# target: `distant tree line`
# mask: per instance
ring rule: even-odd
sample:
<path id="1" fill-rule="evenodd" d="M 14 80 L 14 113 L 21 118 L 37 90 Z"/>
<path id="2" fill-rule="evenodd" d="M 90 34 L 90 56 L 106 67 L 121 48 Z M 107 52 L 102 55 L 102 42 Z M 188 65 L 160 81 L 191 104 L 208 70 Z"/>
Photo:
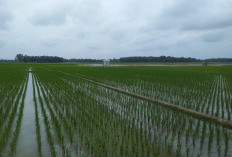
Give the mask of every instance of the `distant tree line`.
<path id="1" fill-rule="evenodd" d="M 208 62 L 232 62 L 232 58 L 214 58 L 210 59 L 206 59 L 203 61 Z"/>
<path id="2" fill-rule="evenodd" d="M 151 56 L 147 57 L 137 56 L 133 57 L 124 57 L 119 59 L 120 62 L 199 62 L 200 60 L 193 58 L 176 57 L 166 56 L 155 57 Z"/>
<path id="3" fill-rule="evenodd" d="M 179 57 L 163 56 L 157 57 L 151 56 L 145 57 L 147 56 L 134 56 L 132 57 L 122 57 L 118 59 L 112 58 L 114 59 L 110 59 L 110 62 L 134 62 L 132 63 L 141 62 L 207 62 L 232 62 L 232 58 L 213 58 L 209 59 L 201 60 L 194 58 Z M 21 54 L 17 54 L 15 58 L 15 60 L 0 60 L 0 62 L 26 62 L 45 63 L 58 63 L 62 62 L 73 63 L 92 63 L 101 62 L 104 60 L 102 59 L 78 59 L 74 58 L 70 59 L 65 59 L 61 57 L 53 56 L 30 56 Z"/>
<path id="4" fill-rule="evenodd" d="M 17 54 L 15 58 L 15 61 L 18 62 L 25 62 L 40 63 L 56 63 L 63 62 L 64 60 L 63 58 L 55 56 L 29 56 L 21 54 Z"/>
<path id="5" fill-rule="evenodd" d="M 64 62 L 69 62 L 76 63 L 80 62 L 79 63 L 94 62 L 92 63 L 96 62 L 94 63 L 98 62 L 102 62 L 102 59 L 79 59 L 73 58 L 71 59 L 65 59 Z"/>
<path id="6" fill-rule="evenodd" d="M 88 63 L 94 62 L 92 63 L 101 62 L 104 60 L 102 59 L 79 59 L 73 58 L 71 59 L 65 59 L 64 62 L 79 63 L 87 63 L 90 62 Z M 110 62 L 119 62 L 119 59 L 118 59 L 112 58 L 114 59 L 110 59 Z"/>
<path id="7" fill-rule="evenodd" d="M 10 60 L 0 59 L 0 62 L 4 63 L 15 62 L 15 60 Z"/>

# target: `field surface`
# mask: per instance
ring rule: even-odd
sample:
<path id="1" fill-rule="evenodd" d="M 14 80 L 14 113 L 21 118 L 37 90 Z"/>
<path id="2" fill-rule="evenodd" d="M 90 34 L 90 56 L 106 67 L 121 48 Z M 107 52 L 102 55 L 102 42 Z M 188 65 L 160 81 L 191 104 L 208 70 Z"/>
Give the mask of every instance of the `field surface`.
<path id="1" fill-rule="evenodd" d="M 147 156 L 232 156 L 232 129 L 230 125 L 221 124 L 213 120 L 191 114 L 165 106 L 161 103 L 148 100 L 148 99 L 157 100 L 170 104 L 227 122 L 232 125 L 232 66 L 155 66 L 151 67 L 147 66 L 101 67 L 78 66 L 74 64 L 0 64 L 0 156 L 100 156 Z"/>

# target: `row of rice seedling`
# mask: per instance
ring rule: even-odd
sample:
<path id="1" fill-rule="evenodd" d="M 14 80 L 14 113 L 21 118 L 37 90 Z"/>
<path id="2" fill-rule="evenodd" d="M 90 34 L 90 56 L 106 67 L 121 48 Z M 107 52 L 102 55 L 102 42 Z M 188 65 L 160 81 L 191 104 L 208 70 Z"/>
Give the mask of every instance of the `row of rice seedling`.
<path id="1" fill-rule="evenodd" d="M 102 156 L 148 156 L 161 155 L 186 156 L 209 155 L 227 156 L 232 154 L 230 146 L 231 142 L 231 130 L 216 125 L 212 123 L 203 121 L 189 116 L 163 107 L 154 103 L 144 101 L 112 91 L 70 76 L 56 72 L 39 71 L 35 73 L 40 83 L 41 90 L 44 90 L 44 95 L 46 103 L 51 105 L 54 113 L 48 111 L 56 117 L 61 123 L 60 127 L 67 133 L 72 147 L 82 149 L 87 155 Z M 76 131 L 76 136 L 71 134 Z"/>
<path id="2" fill-rule="evenodd" d="M 23 112 L 24 106 L 24 104 L 26 93 L 28 78 L 28 74 L 25 80 L 25 89 L 23 93 L 22 94 L 22 100 L 21 100 L 19 109 L 18 114 L 18 118 L 15 125 L 16 125 L 15 128 L 15 130 L 13 134 L 13 138 L 10 144 L 11 148 L 11 153 L 14 153 L 16 148 L 17 141 L 19 134 L 22 121 Z"/>
<path id="3" fill-rule="evenodd" d="M 211 142 L 213 138 L 214 130 L 217 130 L 212 128 L 210 124 L 210 128 L 207 132 L 207 128 L 205 126 L 203 130 L 202 128 L 203 133 L 201 137 L 201 144 L 198 145 L 201 145 L 201 150 L 203 146 L 204 148 L 205 141 L 205 139 L 207 143 L 207 138 L 204 136 L 208 134 L 209 138 L 208 142 L 209 144 L 207 149 L 209 150 L 211 149 L 213 144 Z M 222 138 L 220 139 L 218 134 L 218 136 L 217 141 L 221 143 L 221 142 L 224 143 L 225 148 L 224 150 L 225 154 L 226 154 L 228 146 L 229 139 L 231 139 L 230 134 L 226 131 L 224 132 L 223 130 L 222 136 L 224 133 L 226 137 L 224 139 Z M 196 138 L 197 133 L 195 133 L 193 139 L 191 139 L 191 133 L 190 135 L 192 128 L 192 121 L 190 121 L 191 127 L 190 126 L 187 130 L 186 137 L 184 137 L 188 142 L 190 138 L 191 141 L 193 141 L 193 144 L 196 145 L 195 140 L 196 142 L 197 136 Z M 116 100 L 120 100 L 119 97 L 114 97 L 116 96 L 109 98 L 110 102 L 108 103 L 112 102 L 112 98 L 116 98 Z M 156 122 L 159 124 L 161 120 L 163 123 L 162 118 L 157 117 L 158 121 Z M 199 125 L 195 128 L 198 130 L 200 129 L 200 123 L 196 123 Z M 93 93 L 100 93 L 102 92 L 95 91 L 93 90 L 95 89 L 91 89 L 90 91 L 94 91 Z M 170 128 L 175 129 L 176 127 L 174 127 L 170 126 L 170 123 L 168 123 Z M 220 155 L 221 150 L 219 149 L 217 150 L 220 152 L 218 152 Z M 143 115 L 152 115 L 147 113 L 146 113 Z M 182 128 L 187 125 L 185 124 L 180 128 Z M 197 149 L 194 151 L 199 152 L 201 152 Z M 123 102 L 119 102 L 118 104 L 123 104 Z M 220 145 L 216 145 L 220 148 L 222 147 Z M 133 110 L 128 112 L 129 113 L 133 112 Z M 85 89 L 83 86 L 81 89 Z M 103 95 L 102 97 L 104 98 L 105 96 Z M 177 125 L 178 129 L 179 127 Z M 169 133 L 171 132 L 169 131 L 168 131 Z M 209 134 L 207 133 L 208 131 L 209 133 Z M 124 103 L 127 104 L 129 103 Z M 162 114 L 164 113 L 163 111 Z M 120 108 L 122 108 L 121 106 Z M 174 132 L 176 132 L 175 130 Z M 216 147 L 215 145 L 214 147 Z M 162 125 L 163 127 L 163 124 Z M 167 136 L 166 137 L 167 139 Z M 187 144 L 186 145 L 187 147 Z M 187 148 L 186 149 L 187 151 Z"/>
<path id="4" fill-rule="evenodd" d="M 28 75 L 26 71 L 26 67 L 19 67 L 2 65 L 0 68 L 0 89 L 1 93 L 0 112 L 1 112 L 0 117 L 0 155 L 4 155 L 5 157 L 8 153 L 12 153 L 15 149 L 17 143 L 17 139 L 19 135 L 19 131 L 21 123 L 23 107 L 24 103 Z"/>
<path id="5" fill-rule="evenodd" d="M 67 155 L 67 156 L 75 154 L 78 154 L 78 156 L 85 156 L 85 153 L 81 151 L 80 152 L 79 143 L 77 142 L 73 142 L 76 141 L 75 132 L 73 128 L 73 126 L 70 122 L 65 116 L 67 114 L 63 114 L 63 108 L 61 108 L 61 105 L 56 105 L 61 103 L 59 97 L 57 99 L 57 96 L 55 101 L 54 97 L 51 94 L 51 88 L 47 88 L 46 83 L 45 85 L 41 79 L 40 81 L 41 85 L 40 87 L 45 89 L 44 92 L 48 98 L 50 99 L 46 98 L 47 100 L 46 101 L 51 104 L 49 108 L 52 108 L 55 112 L 51 114 L 58 116 L 56 121 L 58 120 L 62 123 L 54 126 L 58 127 L 57 128 L 56 130 L 57 130 L 60 132 L 60 126 L 63 125 L 66 130 L 68 130 L 67 135 L 64 135 L 64 138 L 68 138 L 69 139 L 67 142 L 67 139 L 61 141 L 63 141 L 61 144 L 63 151 L 63 153 Z M 63 140 L 62 134 L 61 136 L 59 135 L 62 133 L 59 133 L 58 134 L 58 138 L 62 137 Z M 65 149 L 64 146 L 64 142 L 67 147 Z M 69 146 L 72 145 L 71 147 Z M 71 149 L 71 153 L 70 151 Z"/>
<path id="6" fill-rule="evenodd" d="M 218 117 L 230 120 L 232 118 L 231 111 L 231 91 L 227 88 L 232 88 L 227 84 L 228 78 L 232 78 L 232 75 L 230 71 L 232 71 L 231 67 L 145 67 L 141 68 L 137 67 L 121 68 L 107 68 L 93 67 L 89 68 L 85 67 L 77 68 L 73 66 L 66 66 L 50 66 L 51 69 L 56 70 L 67 72 L 71 74 L 77 75 L 85 77 L 117 87 L 129 91 L 143 95 L 153 98 L 196 110 L 197 111 L 209 114 Z"/>
<path id="7" fill-rule="evenodd" d="M 44 101 L 41 95 L 40 89 L 37 81 L 34 80 L 36 87 L 39 100 L 39 102 L 40 104 L 43 117 L 44 125 L 45 125 L 46 133 L 49 145 L 50 146 L 51 156 L 55 156 L 57 155 L 54 144 L 54 140 L 51 132 L 51 127 L 50 122 L 45 106 Z M 33 78 L 35 78 L 34 76 Z"/>
<path id="8" fill-rule="evenodd" d="M 35 83 L 34 75 L 32 75 L 33 92 L 33 100 L 35 107 L 35 116 L 36 132 L 37 142 L 38 148 L 38 152 L 39 156 L 42 156 L 42 149 L 41 134 L 41 128 L 39 120 L 38 109 L 37 99 L 35 98 L 37 98 L 36 94 Z"/>
<path id="9" fill-rule="evenodd" d="M 17 156 L 16 152 L 21 126 L 28 81 L 28 66 L 32 67 L 32 81 L 35 125 L 35 131 L 38 148 L 38 156 L 202 156 L 232 156 L 232 131 L 225 127 L 216 125 L 215 123 L 196 118 L 180 112 L 164 107 L 159 104 L 150 102 L 117 92 L 72 76 L 76 75 L 88 78 L 112 85 L 119 88 L 153 98 L 166 101 L 178 105 L 218 117 L 231 120 L 232 82 L 230 67 L 223 67 L 214 69 L 206 67 L 184 67 L 173 68 L 169 67 L 141 68 L 94 68 L 78 67 L 70 65 L 5 65 L 0 66 L 0 156 Z M 49 153 L 44 149 L 48 149 Z"/>
<path id="10" fill-rule="evenodd" d="M 40 89 L 46 104 L 47 104 L 47 108 L 50 114 L 53 125 L 54 123 L 55 128 L 55 132 L 57 136 L 59 143 L 60 146 L 64 155 L 67 156 L 69 156 L 69 151 L 64 142 L 65 142 L 64 135 L 62 130 L 61 125 L 57 116 L 55 112 L 53 111 L 54 109 L 50 104 L 49 100 L 47 96 L 47 93 L 45 93 L 45 90 L 40 81 L 38 81 L 38 83 L 40 87 Z"/>
<path id="11" fill-rule="evenodd" d="M 105 107 L 101 105 L 99 106 L 95 100 L 88 96 L 86 98 L 85 93 L 78 93 L 81 95 L 77 95 L 81 98 L 81 105 L 73 98 L 71 100 L 79 104 L 73 104 L 72 108 L 66 106 L 65 109 L 71 113 L 67 114 L 62 114 L 70 117 L 73 126 L 78 128 L 74 128 L 78 133 L 79 139 L 81 146 L 89 155 L 94 153 L 97 156 L 107 155 L 108 153 L 113 154 L 113 147 L 110 141 L 115 139 L 114 145 L 117 149 L 116 150 L 117 155 L 124 154 L 132 153 L 131 148 L 128 150 L 125 142 L 132 142 L 124 140 L 123 135 L 128 139 L 128 132 L 132 132 L 134 136 L 140 132 L 134 130 L 128 131 L 127 123 L 124 119 L 120 119 L 117 114 L 112 114 L 107 111 L 105 111 Z M 148 145 L 148 141 L 146 141 L 141 135 L 141 139 L 137 142 L 141 143 L 138 145 L 134 145 L 139 149 L 140 146 Z M 123 143 L 119 144 L 116 141 L 117 139 Z M 154 149 L 155 152 L 158 149 Z M 115 130 L 114 127 L 118 128 Z M 153 150 L 152 148 L 148 150 Z M 114 129 L 116 132 L 113 132 Z M 62 99 L 63 97 L 59 98 Z M 131 146 L 132 148 L 132 145 L 128 145 Z M 61 84 L 58 85 L 61 86 Z"/>

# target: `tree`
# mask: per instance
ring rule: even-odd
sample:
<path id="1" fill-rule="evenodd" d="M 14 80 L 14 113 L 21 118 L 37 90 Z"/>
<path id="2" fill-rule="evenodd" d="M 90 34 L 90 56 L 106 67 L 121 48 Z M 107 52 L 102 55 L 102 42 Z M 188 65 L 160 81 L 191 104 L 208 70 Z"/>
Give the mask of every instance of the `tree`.
<path id="1" fill-rule="evenodd" d="M 17 54 L 15 58 L 16 61 L 21 62 L 29 62 L 44 63 L 54 63 L 63 62 L 64 60 L 63 58 L 55 56 L 29 56 L 27 55 Z"/>
<path id="2" fill-rule="evenodd" d="M 15 61 L 20 62 L 22 62 L 24 57 L 23 54 L 17 54 L 15 58 Z"/>
<path id="3" fill-rule="evenodd" d="M 178 57 L 164 56 L 156 57 L 150 56 L 146 57 L 145 55 L 145 57 L 141 56 L 136 56 L 132 57 L 123 57 L 118 60 L 121 62 L 196 62 L 201 61 L 194 58 L 192 58 L 188 57 L 190 58 Z"/>

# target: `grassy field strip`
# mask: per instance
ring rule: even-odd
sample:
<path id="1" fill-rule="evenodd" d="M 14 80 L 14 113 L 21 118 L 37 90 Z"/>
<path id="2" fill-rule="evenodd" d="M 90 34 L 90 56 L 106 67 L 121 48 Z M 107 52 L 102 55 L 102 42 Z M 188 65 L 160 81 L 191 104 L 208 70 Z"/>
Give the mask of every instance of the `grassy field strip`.
<path id="1" fill-rule="evenodd" d="M 189 109 L 176 105 L 166 102 L 150 98 L 145 96 L 130 92 L 114 87 L 101 83 L 85 78 L 76 75 L 72 75 L 61 71 L 57 71 L 59 72 L 70 76 L 79 78 L 86 81 L 99 85 L 103 87 L 111 89 L 116 91 L 122 93 L 142 99 L 157 103 L 161 104 L 172 109 L 173 109 L 189 114 L 198 118 L 204 119 L 205 120 L 209 120 L 221 125 L 228 128 L 232 129 L 232 122 L 228 120 L 216 117 L 203 113 L 190 109 Z"/>

